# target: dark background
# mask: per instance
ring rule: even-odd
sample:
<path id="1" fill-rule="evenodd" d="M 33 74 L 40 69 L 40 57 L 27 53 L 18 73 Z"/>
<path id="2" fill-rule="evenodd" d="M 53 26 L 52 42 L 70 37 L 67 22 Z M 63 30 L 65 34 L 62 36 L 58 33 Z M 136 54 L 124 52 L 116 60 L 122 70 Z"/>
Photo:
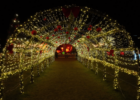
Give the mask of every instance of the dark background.
<path id="1" fill-rule="evenodd" d="M 104 13 L 104 12 L 108 14 L 111 17 L 119 22 L 121 26 L 122 25 L 126 27 L 124 28 L 129 32 L 130 32 L 133 39 L 137 45 L 138 46 L 140 39 L 138 39 L 138 37 L 140 34 L 139 30 L 140 28 L 140 19 L 139 21 L 140 15 L 140 9 L 139 4 L 140 6 L 139 0 L 113 0 L 109 1 L 105 0 L 104 1 L 100 0 L 68 0 L 62 1 L 56 0 L 58 1 L 50 0 L 39 0 L 29 1 L 14 0 L 16 1 L 11 0 L 7 1 L 3 0 L 4 1 L 0 3 L 0 9 L 1 15 L 0 13 L 1 20 L 0 39 L 1 39 L 0 41 L 2 45 L 2 47 L 5 45 L 6 39 L 8 32 L 9 26 L 10 28 L 10 23 L 11 23 L 13 18 L 16 13 L 20 15 L 19 16 L 20 23 L 22 23 L 27 20 L 30 16 L 35 14 L 37 12 L 45 10 L 51 8 L 59 6 L 61 6 L 75 4 L 78 6 L 86 6 L 91 8 L 96 9 Z M 135 35 L 136 35 L 138 36 L 134 36 Z"/>

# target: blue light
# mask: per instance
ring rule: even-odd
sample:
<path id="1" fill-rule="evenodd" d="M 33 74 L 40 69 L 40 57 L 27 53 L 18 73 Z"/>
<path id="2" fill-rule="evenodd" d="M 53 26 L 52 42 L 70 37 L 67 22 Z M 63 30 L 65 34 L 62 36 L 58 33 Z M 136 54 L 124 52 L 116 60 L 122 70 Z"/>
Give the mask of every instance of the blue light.
<path id="1" fill-rule="evenodd" d="M 134 52 L 134 56 L 133 60 L 137 60 L 137 56 L 135 52 L 133 51 Z M 140 53 L 139 55 L 139 60 L 140 58 Z"/>

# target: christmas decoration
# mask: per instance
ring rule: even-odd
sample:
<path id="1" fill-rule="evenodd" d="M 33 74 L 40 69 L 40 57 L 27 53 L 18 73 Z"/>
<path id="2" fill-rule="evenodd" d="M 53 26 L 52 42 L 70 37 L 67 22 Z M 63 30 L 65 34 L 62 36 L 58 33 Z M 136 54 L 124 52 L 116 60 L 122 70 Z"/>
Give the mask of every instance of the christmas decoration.
<path id="1" fill-rule="evenodd" d="M 88 40 L 90 37 L 91 36 L 87 36 Z"/>
<path id="2" fill-rule="evenodd" d="M 58 24 L 57 29 L 61 29 L 61 25 L 59 25 Z"/>
<path id="3" fill-rule="evenodd" d="M 124 55 L 124 52 L 120 52 L 120 55 Z"/>
<path id="4" fill-rule="evenodd" d="M 48 19 L 44 18 L 43 20 L 46 21 Z"/>
<path id="5" fill-rule="evenodd" d="M 89 47 L 87 47 L 88 51 L 89 53 Z"/>
<path id="6" fill-rule="evenodd" d="M 26 22 L 19 25 L 18 15 L 12 19 L 12 23 L 10 23 L 10 30 L 8 30 L 8 35 L 5 46 L 2 49 L 0 60 L 1 69 L 0 97 L 1 100 L 3 99 L 4 86 L 4 82 L 6 78 L 15 74 L 19 73 L 19 79 L 20 77 L 19 83 L 20 93 L 24 93 L 24 80 L 23 75 L 24 71 L 31 70 L 30 77 L 31 77 L 30 82 L 33 83 L 34 69 L 37 65 L 37 72 L 40 76 L 40 69 L 44 68 L 38 64 L 42 64 L 45 66 L 49 66 L 51 62 L 55 61 L 55 52 L 65 54 L 70 53 L 73 47 L 77 50 L 77 60 L 89 68 L 92 68 L 95 74 L 98 74 L 99 69 L 100 65 L 98 64 L 103 64 L 103 81 L 105 81 L 107 76 L 107 68 L 112 68 L 114 73 L 113 78 L 114 76 L 113 83 L 113 87 L 115 90 L 119 89 L 119 84 L 120 72 L 129 75 L 133 75 L 137 80 L 137 100 L 140 100 L 140 90 L 139 92 L 140 84 L 139 86 L 140 80 L 140 72 L 139 74 L 140 66 L 140 62 L 138 58 L 140 58 L 139 50 L 134 44 L 129 32 L 128 32 L 115 20 L 111 19 L 108 15 L 104 15 L 88 7 L 79 7 L 73 6 L 70 8 L 66 8 L 66 6 L 62 6 L 64 7 L 59 7 L 54 9 L 50 9 L 46 11 L 40 13 L 36 13 L 35 16 L 31 16 Z M 72 44 L 72 47 L 68 45 L 64 48 L 63 48 L 58 51 L 55 49 L 61 44 L 67 44 Z M 98 15 L 93 19 L 90 15 Z M 91 21 L 92 25 L 89 25 L 89 21 Z M 138 66 L 138 71 L 136 67 L 136 66 Z M 63 12 L 64 16 L 61 14 Z M 132 66 L 131 68 L 128 66 Z M 135 70 L 131 69 L 135 68 Z M 95 20 L 100 19 L 102 20 Z"/>
<path id="7" fill-rule="evenodd" d="M 98 32 L 102 31 L 101 30 L 101 28 L 99 27 L 95 30 Z"/>
<path id="8" fill-rule="evenodd" d="M 88 31 L 91 31 L 91 28 L 88 28 Z"/>
<path id="9" fill-rule="evenodd" d="M 106 52 L 109 54 L 107 55 L 111 55 L 114 56 L 113 51 L 114 53 L 114 50 L 110 50 L 110 52 Z"/>
<path id="10" fill-rule="evenodd" d="M 59 30 L 56 28 L 53 30 L 56 32 Z"/>
<path id="11" fill-rule="evenodd" d="M 36 35 L 38 33 L 34 30 L 33 29 L 31 33 L 33 34 L 31 35 Z"/>
<path id="12" fill-rule="evenodd" d="M 50 37 L 46 37 L 47 41 L 49 38 Z"/>
<path id="13" fill-rule="evenodd" d="M 76 27 L 73 29 L 76 31 L 79 29 Z"/>
<path id="14" fill-rule="evenodd" d="M 44 51 L 40 50 L 40 54 L 42 54 L 42 52 Z"/>
<path id="15" fill-rule="evenodd" d="M 69 34 L 69 32 L 66 32 L 66 34 Z"/>

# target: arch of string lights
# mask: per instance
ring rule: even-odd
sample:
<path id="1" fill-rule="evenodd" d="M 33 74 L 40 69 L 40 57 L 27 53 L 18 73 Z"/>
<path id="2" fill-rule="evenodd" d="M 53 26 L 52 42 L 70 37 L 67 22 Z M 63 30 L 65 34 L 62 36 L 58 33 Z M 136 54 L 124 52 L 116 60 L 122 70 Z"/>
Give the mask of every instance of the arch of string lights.
<path id="1" fill-rule="evenodd" d="M 108 16 L 108 15 L 88 7 L 81 7 L 73 5 L 69 6 L 68 5 L 46 10 L 41 12 L 37 12 L 34 16 L 31 16 L 27 21 L 20 25 L 15 29 L 13 34 L 9 37 L 1 55 L 1 66 L 0 64 L 1 72 L 0 78 L 1 82 L 1 99 L 2 97 L 2 93 L 4 88 L 3 85 L 3 80 L 9 77 L 9 75 L 13 75 L 20 72 L 20 92 L 24 94 L 23 77 L 23 72 L 31 68 L 31 82 L 34 82 L 33 77 L 34 76 L 33 69 L 35 65 L 42 63 L 44 68 L 46 63 L 47 64 L 55 60 L 55 52 L 57 47 L 63 44 L 71 44 L 77 49 L 78 55 L 77 59 L 81 62 L 86 63 L 85 60 L 86 58 L 88 60 L 87 64 L 88 63 L 92 65 L 92 69 L 95 67 L 95 73 L 98 73 L 98 61 L 104 65 L 104 75 L 103 80 L 106 80 L 106 67 L 111 67 L 114 71 L 114 89 L 118 89 L 118 77 L 119 71 L 124 72 L 124 73 L 138 77 L 138 86 L 139 87 L 140 83 L 140 78 L 139 74 L 137 70 L 131 70 L 125 67 L 121 67 L 121 65 L 125 65 L 134 66 L 138 65 L 139 61 L 137 60 L 125 59 L 127 58 L 123 57 L 125 51 L 125 56 L 131 56 L 135 48 L 131 37 L 127 31 L 115 20 Z M 138 88 L 138 92 L 137 99 L 139 98 L 140 89 Z M 96 61 L 96 66 L 93 66 L 92 63 Z"/>

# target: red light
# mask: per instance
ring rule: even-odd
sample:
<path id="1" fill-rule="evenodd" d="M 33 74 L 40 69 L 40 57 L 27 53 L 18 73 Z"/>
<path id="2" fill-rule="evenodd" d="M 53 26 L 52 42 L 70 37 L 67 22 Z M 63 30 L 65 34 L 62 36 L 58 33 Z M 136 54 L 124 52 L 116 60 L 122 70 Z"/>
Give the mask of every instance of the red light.
<path id="1" fill-rule="evenodd" d="M 56 32 L 59 30 L 56 28 L 53 30 Z"/>
<path id="2" fill-rule="evenodd" d="M 66 32 L 67 35 L 69 32 Z"/>
<path id="3" fill-rule="evenodd" d="M 57 53 L 61 53 L 61 51 L 59 50 L 57 50 Z"/>
<path id="4" fill-rule="evenodd" d="M 59 25 L 58 24 L 57 29 L 61 29 L 61 25 Z"/>
<path id="5" fill-rule="evenodd" d="M 73 29 L 76 31 L 79 29 L 76 27 Z"/>
<path id="6" fill-rule="evenodd" d="M 89 31 L 91 31 L 91 28 L 88 28 Z"/>
<path id="7" fill-rule="evenodd" d="M 61 47 L 62 52 L 63 51 L 63 47 Z"/>
<path id="8" fill-rule="evenodd" d="M 46 39 L 49 39 L 49 37 L 46 37 Z"/>
<path id="9" fill-rule="evenodd" d="M 95 30 L 98 32 L 102 31 L 101 30 L 101 28 L 99 27 Z"/>
<path id="10" fill-rule="evenodd" d="M 114 56 L 113 52 L 114 54 L 114 50 L 110 50 L 110 52 L 107 51 L 107 54 L 110 55 Z"/>
<path id="11" fill-rule="evenodd" d="M 46 18 L 42 19 L 45 21 L 46 21 Z"/>
<path id="12" fill-rule="evenodd" d="M 89 25 L 89 28 L 93 27 L 91 26 L 93 25 Z"/>
<path id="13" fill-rule="evenodd" d="M 90 37 L 91 36 L 87 36 L 88 40 Z"/>
<path id="14" fill-rule="evenodd" d="M 120 52 L 120 55 L 124 55 L 124 52 Z"/>
<path id="15" fill-rule="evenodd" d="M 33 29 L 31 33 L 33 34 L 31 35 L 36 35 L 38 33 L 34 30 Z"/>
<path id="16" fill-rule="evenodd" d="M 69 49 L 66 49 L 66 52 L 69 52 Z"/>
<path id="17" fill-rule="evenodd" d="M 67 46 L 66 48 L 66 52 L 71 52 L 72 50 L 72 46 Z"/>

